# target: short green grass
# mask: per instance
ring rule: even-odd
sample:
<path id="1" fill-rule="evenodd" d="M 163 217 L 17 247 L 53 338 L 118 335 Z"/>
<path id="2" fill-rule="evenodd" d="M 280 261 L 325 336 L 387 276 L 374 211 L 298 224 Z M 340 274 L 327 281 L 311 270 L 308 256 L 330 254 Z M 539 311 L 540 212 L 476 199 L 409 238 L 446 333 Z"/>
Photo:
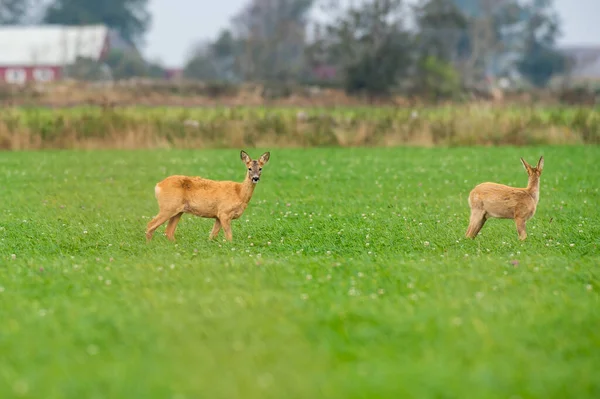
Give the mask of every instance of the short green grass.
<path id="1" fill-rule="evenodd" d="M 499 148 L 411 149 L 269 149 L 272 155 L 245 215 L 233 224 L 234 243 L 207 241 L 212 221 L 185 215 L 179 226 L 176 243 L 167 242 L 161 226 L 152 242 L 145 243 L 144 226 L 157 212 L 153 184 L 172 173 L 241 181 L 245 171 L 237 150 L 179 151 L 14 152 L 0 156 L 0 397 L 45 398 L 579 398 L 600 398 L 600 191 L 599 147 Z M 527 176 L 518 159 L 520 155 L 534 164 L 541 154 L 546 158 L 538 210 L 528 225 L 528 241 L 520 243 L 512 220 L 491 220 L 475 241 L 464 239 L 469 213 L 466 195 L 475 184 L 488 180 L 524 187 Z M 246 149 L 255 158 L 267 149 Z"/>

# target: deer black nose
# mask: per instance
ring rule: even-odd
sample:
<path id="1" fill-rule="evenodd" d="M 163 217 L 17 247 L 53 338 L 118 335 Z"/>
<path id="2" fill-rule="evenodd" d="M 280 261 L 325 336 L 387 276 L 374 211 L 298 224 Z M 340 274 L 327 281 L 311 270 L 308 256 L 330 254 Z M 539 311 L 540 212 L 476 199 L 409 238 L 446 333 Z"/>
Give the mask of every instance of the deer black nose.
<path id="1" fill-rule="evenodd" d="M 251 179 L 255 182 L 257 182 L 261 179 L 258 177 L 254 177 Z"/>

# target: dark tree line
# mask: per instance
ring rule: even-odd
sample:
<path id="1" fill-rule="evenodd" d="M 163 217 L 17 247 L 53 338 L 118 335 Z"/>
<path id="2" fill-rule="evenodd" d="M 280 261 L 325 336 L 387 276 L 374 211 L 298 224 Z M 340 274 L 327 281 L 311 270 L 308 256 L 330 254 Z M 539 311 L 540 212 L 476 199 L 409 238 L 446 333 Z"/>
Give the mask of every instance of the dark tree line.
<path id="1" fill-rule="evenodd" d="M 34 16 L 32 10 L 36 9 L 40 2 L 39 0 L 0 0 L 0 25 L 11 25 L 25 23 L 29 22 Z"/>
<path id="2" fill-rule="evenodd" d="M 229 28 L 225 29 L 213 40 L 196 44 L 185 67 L 186 77 L 203 80 L 234 83 L 249 81 L 267 83 L 326 83 L 339 85 L 351 93 L 385 95 L 394 92 L 426 94 L 436 97 L 450 96 L 465 86 L 477 84 L 489 76 L 519 77 L 536 86 L 545 86 L 552 77 L 564 71 L 566 66 L 565 59 L 554 49 L 560 26 L 551 0 L 419 0 L 409 5 L 406 0 L 365 0 L 348 3 L 337 0 L 247 0 L 247 4 L 237 13 Z M 0 24 L 19 24 L 37 18 L 45 23 L 68 24 L 102 23 L 118 32 L 124 40 L 140 45 L 152 19 L 147 11 L 148 0 L 0 0 Z M 116 77 L 157 76 L 159 67 L 144 61 L 140 54 L 112 53 L 107 60 Z M 323 77 L 317 71 L 324 68 L 335 71 L 334 75 Z M 37 16 L 30 10 L 41 10 Z"/>
<path id="3" fill-rule="evenodd" d="M 323 66 L 332 67 L 336 72 L 333 81 L 352 93 L 383 95 L 395 92 L 424 94 L 439 97 L 449 96 L 466 86 L 478 84 L 488 76 L 513 78 L 517 75 L 534 86 L 545 86 L 553 76 L 565 70 L 566 62 L 554 47 L 560 26 L 550 0 L 420 0 L 412 6 L 404 0 L 364 0 L 347 7 L 335 0 L 250 0 L 248 4 L 235 19 L 231 29 L 224 30 L 214 42 L 203 43 L 196 48 L 186 67 L 186 76 L 198 79 L 235 82 L 242 81 L 310 82 L 318 79 L 313 72 Z M 322 22 L 317 23 L 310 13 L 319 15 Z"/>

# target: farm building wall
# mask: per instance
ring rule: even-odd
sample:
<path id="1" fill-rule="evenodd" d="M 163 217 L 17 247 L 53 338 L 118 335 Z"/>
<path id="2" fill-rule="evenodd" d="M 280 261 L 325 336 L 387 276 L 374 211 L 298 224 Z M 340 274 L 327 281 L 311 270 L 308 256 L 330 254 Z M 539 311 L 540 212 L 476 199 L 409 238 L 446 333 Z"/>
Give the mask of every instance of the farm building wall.
<path id="1" fill-rule="evenodd" d="M 0 83 L 17 84 L 23 84 L 31 82 L 36 82 L 40 83 L 45 82 L 51 82 L 60 79 L 62 75 L 62 68 L 58 66 L 4 66 L 0 65 Z"/>

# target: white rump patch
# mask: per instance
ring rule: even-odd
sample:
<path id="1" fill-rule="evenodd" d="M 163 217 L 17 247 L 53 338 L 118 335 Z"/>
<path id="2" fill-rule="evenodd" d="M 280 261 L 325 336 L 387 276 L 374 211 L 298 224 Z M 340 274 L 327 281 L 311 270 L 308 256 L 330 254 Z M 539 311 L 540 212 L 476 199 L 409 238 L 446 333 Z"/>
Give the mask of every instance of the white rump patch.
<path id="1" fill-rule="evenodd" d="M 155 197 L 158 197 L 159 193 L 160 193 L 161 189 L 158 184 L 155 187 Z"/>

